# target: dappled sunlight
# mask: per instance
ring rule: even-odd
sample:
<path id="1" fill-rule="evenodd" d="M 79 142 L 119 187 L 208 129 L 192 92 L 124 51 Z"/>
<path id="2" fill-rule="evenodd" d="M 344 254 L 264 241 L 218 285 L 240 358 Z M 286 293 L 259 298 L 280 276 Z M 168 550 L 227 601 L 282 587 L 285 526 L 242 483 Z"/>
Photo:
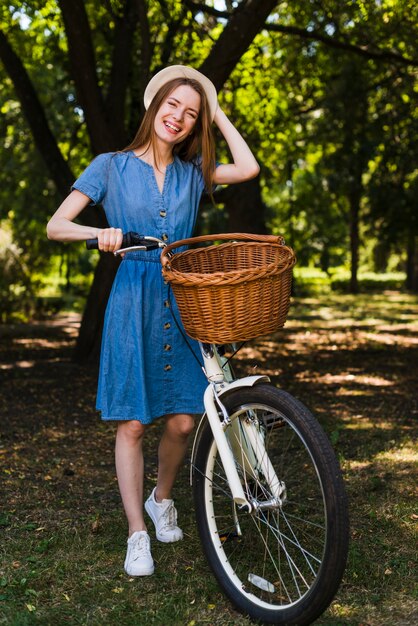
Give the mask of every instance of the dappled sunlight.
<path id="1" fill-rule="evenodd" d="M 337 601 L 331 605 L 324 623 L 333 626 L 347 623 L 368 626 L 384 626 L 375 618 L 377 605 L 364 594 L 371 581 L 386 593 L 393 582 L 405 600 L 403 576 L 411 568 L 409 555 L 415 518 L 414 499 L 416 458 L 413 437 L 418 408 L 416 397 L 416 343 L 411 341 L 415 325 L 400 317 L 406 301 L 402 299 L 395 309 L 385 298 L 354 299 L 333 297 L 324 304 L 324 299 L 298 303 L 292 314 L 296 316 L 282 331 L 246 343 L 232 361 L 238 375 L 268 374 L 275 385 L 297 397 L 316 415 L 327 433 L 340 460 L 349 495 L 352 540 L 349 567 Z M 67 527 L 87 530 L 101 517 L 101 525 L 120 513 L 120 502 L 114 468 L 114 426 L 100 421 L 94 409 L 96 388 L 96 366 L 79 366 L 70 360 L 79 324 L 79 316 L 58 318 L 40 323 L 0 328 L 1 375 L 5 383 L 1 388 L 3 445 L 0 449 L 5 510 L 12 532 L 26 533 L 24 524 L 33 523 L 34 530 Z M 158 437 L 164 424 L 158 422 L 146 437 L 147 479 L 151 485 L 156 482 Z M 187 503 L 190 496 L 185 466 L 184 478 L 176 484 L 176 497 L 184 492 Z M 394 620 L 384 625 L 402 624 L 396 617 L 403 613 L 401 605 L 393 611 Z M 394 338 L 392 343 L 379 342 L 381 336 Z M 408 314 L 414 309 L 409 299 Z"/>
<path id="2" fill-rule="evenodd" d="M 416 623 L 416 618 L 418 614 L 418 603 L 404 595 L 396 602 L 391 595 L 390 601 L 382 602 L 380 609 L 384 606 L 385 614 L 389 616 L 382 622 L 381 613 L 372 602 L 363 601 L 360 607 L 355 601 L 349 604 L 334 602 L 331 606 L 328 612 L 330 616 L 339 621 L 324 621 L 324 626 L 342 626 L 346 624 L 361 626 L 409 626 Z M 383 573 L 384 578 L 389 580 L 392 573 L 391 569 L 387 567 Z M 351 583 L 350 588 L 354 595 L 358 595 L 359 589 L 355 584 Z M 340 621 L 343 617 L 344 621 Z"/>
<path id="3" fill-rule="evenodd" d="M 50 326 L 57 326 L 61 328 L 67 334 L 72 337 L 77 337 L 79 329 L 81 318 L 80 314 L 76 313 L 68 313 L 68 314 L 57 316 L 58 317 L 50 322 Z"/>
<path id="4" fill-rule="evenodd" d="M 23 360 L 21 361 L 12 361 L 5 363 L 0 363 L 0 370 L 4 370 L 4 371 L 8 370 L 19 369 L 28 369 L 36 367 L 39 362 L 38 360 Z M 61 363 L 62 359 L 55 357 L 48 359 L 43 358 L 42 360 L 43 364 L 50 363 Z"/>
<path id="5" fill-rule="evenodd" d="M 355 430 L 357 431 L 362 430 L 367 431 L 365 430 L 369 430 L 372 428 L 376 428 L 376 425 L 372 423 L 368 420 L 365 418 L 361 418 L 360 417 L 361 421 L 354 421 L 347 423 L 345 423 L 344 428 L 346 430 Z"/>
<path id="6" fill-rule="evenodd" d="M 380 332 L 406 333 L 411 335 L 417 333 L 418 333 L 418 322 L 414 323 L 412 321 L 417 319 L 418 312 L 417 311 L 417 315 L 409 316 L 411 321 L 405 320 L 406 323 L 397 323 L 378 325 L 376 329 Z"/>
<path id="7" fill-rule="evenodd" d="M 46 338 L 37 338 L 30 337 L 26 338 L 17 338 L 12 341 L 12 344 L 32 348 L 44 348 L 55 349 L 59 348 L 68 344 L 68 339 L 63 340 L 61 341 L 57 340 L 53 340 Z"/>
<path id="8" fill-rule="evenodd" d="M 351 606 L 347 605 L 348 604 L 343 604 L 336 602 L 334 602 L 331 606 L 329 610 L 329 614 L 334 617 L 341 618 L 347 618 L 351 616 L 353 611 Z"/>
<path id="9" fill-rule="evenodd" d="M 344 468 L 345 470 L 354 471 L 362 471 L 369 468 L 372 463 L 371 461 L 362 461 L 352 460 L 348 460 L 344 462 Z"/>
<path id="10" fill-rule="evenodd" d="M 364 328 L 374 326 L 379 330 L 386 330 L 390 332 L 402 332 L 406 330 L 410 332 L 418 331 L 418 313 L 416 297 L 412 295 L 386 292 L 387 293 L 369 295 L 363 294 L 355 296 L 349 295 L 342 295 L 338 296 L 328 295 L 326 301 L 328 306 L 324 306 L 324 298 L 294 298 L 291 303 L 286 329 L 300 328 L 307 325 L 316 328 L 320 327 L 327 328 L 331 327 L 338 328 L 344 327 L 348 329 L 353 327 Z M 404 324 L 408 325 L 405 329 Z"/>
<path id="11" fill-rule="evenodd" d="M 48 426 L 40 430 L 39 436 L 47 440 L 52 441 L 57 441 L 68 437 L 68 433 L 61 429 Z"/>
<path id="12" fill-rule="evenodd" d="M 10 370 L 14 368 L 23 369 L 33 368 L 36 363 L 36 361 L 28 361 L 24 360 L 22 361 L 16 361 L 8 363 L 0 363 L 0 370 Z"/>
<path id="13" fill-rule="evenodd" d="M 50 320 L 33 322 L 29 324 L 22 324 L 0 325 L 0 338 L 1 342 L 0 357 L 0 371 L 7 372 L 35 369 L 40 365 L 61 363 L 65 350 L 71 349 L 79 330 L 80 317 L 77 313 L 73 315 L 58 316 Z"/>
<path id="14" fill-rule="evenodd" d="M 378 418 L 369 419 L 368 417 L 360 416 L 353 416 L 355 417 L 350 417 L 349 421 L 344 424 L 344 429 L 349 430 L 367 430 L 371 429 L 383 431 L 393 431 L 393 422 L 383 419 L 376 419 Z M 399 432 L 404 431 L 410 430 L 410 426 L 405 425 L 397 427 Z"/>
<path id="15" fill-rule="evenodd" d="M 404 447 L 383 451 L 375 455 L 374 460 L 377 462 L 390 463 L 397 464 L 401 462 L 404 463 L 416 463 L 418 468 L 418 447 L 414 448 L 411 446 L 404 446 Z M 418 490 L 417 493 L 418 496 Z"/>
<path id="16" fill-rule="evenodd" d="M 327 373 L 321 377 L 317 375 L 313 376 L 309 373 L 305 372 L 300 372 L 302 373 L 296 374 L 296 378 L 307 381 L 314 381 L 318 383 L 329 384 L 339 384 L 343 385 L 347 383 L 368 386 L 378 387 L 394 385 L 394 382 L 382 377 L 348 373 L 333 374 Z"/>
<path id="17" fill-rule="evenodd" d="M 354 326 L 347 326 L 345 330 L 337 328 L 339 324 L 333 324 L 329 329 L 323 328 L 312 328 L 306 329 L 306 323 L 298 329 L 287 328 L 285 332 L 282 333 L 281 337 L 277 335 L 279 343 L 278 350 L 283 349 L 301 351 L 299 350 L 308 351 L 313 349 L 322 350 L 334 350 L 342 348 L 351 350 L 370 343 L 371 342 L 385 346 L 400 346 L 405 347 L 418 345 L 418 336 L 413 333 L 407 326 L 403 334 L 394 331 L 392 332 L 385 326 L 385 332 L 377 330 L 375 326 L 371 325 L 375 332 L 371 332 L 367 323 L 365 329 L 361 329 L 358 325 Z M 258 344 L 263 347 L 267 344 Z"/>
<path id="18" fill-rule="evenodd" d="M 258 359 L 264 360 L 266 353 L 270 353 L 274 352 L 272 348 L 273 344 L 270 344 L 270 350 L 268 345 L 266 346 L 263 345 L 263 350 L 254 346 L 248 347 L 243 347 L 240 352 L 240 358 L 251 359 L 251 360 Z"/>
<path id="19" fill-rule="evenodd" d="M 401 335 L 393 333 L 382 333 L 367 333 L 365 336 L 365 340 L 373 341 L 374 342 L 379 343 L 390 346 L 395 345 L 418 345 L 418 337 L 408 337 Z"/>

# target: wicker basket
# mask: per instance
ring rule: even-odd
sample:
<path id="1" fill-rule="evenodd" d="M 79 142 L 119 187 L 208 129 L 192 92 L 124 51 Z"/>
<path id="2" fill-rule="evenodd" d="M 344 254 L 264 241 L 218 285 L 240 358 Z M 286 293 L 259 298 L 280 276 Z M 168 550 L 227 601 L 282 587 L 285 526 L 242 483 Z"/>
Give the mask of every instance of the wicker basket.
<path id="1" fill-rule="evenodd" d="M 292 271 L 296 259 L 292 249 L 284 245 L 284 238 L 265 235 L 256 235 L 240 233 L 231 233 L 191 238 L 169 244 L 163 251 L 161 257 L 163 276 L 171 285 L 185 330 L 189 336 L 202 342 L 220 344 L 243 341 L 274 332 L 285 324 L 289 307 Z M 203 242 L 220 240 L 229 242 L 170 254 L 177 247 Z"/>

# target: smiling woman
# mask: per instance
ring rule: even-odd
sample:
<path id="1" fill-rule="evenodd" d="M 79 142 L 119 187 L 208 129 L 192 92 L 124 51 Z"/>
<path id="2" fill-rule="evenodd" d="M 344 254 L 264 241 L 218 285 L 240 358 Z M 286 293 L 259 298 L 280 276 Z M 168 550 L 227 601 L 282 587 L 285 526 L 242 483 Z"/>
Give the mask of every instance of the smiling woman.
<path id="1" fill-rule="evenodd" d="M 153 166 L 160 191 L 163 190 L 166 168 L 171 163 L 177 146 L 185 151 L 187 156 L 188 151 L 195 153 L 195 144 L 199 137 L 199 128 L 195 128 L 199 118 L 202 98 L 194 83 L 181 83 L 175 86 L 179 81 L 170 81 L 165 88 L 168 92 L 168 96 L 163 99 L 160 106 L 156 103 L 156 112 L 152 123 L 152 111 L 150 111 L 150 119 L 148 125 L 145 120 L 143 131 L 139 133 L 132 144 L 127 148 L 133 150 L 134 154 Z M 209 185 L 214 161 L 214 155 L 213 142 L 209 136 L 205 146 L 205 151 L 208 155 L 208 163 L 204 165 L 211 167 L 207 174 Z M 202 113 L 203 118 L 207 111 Z M 196 139 L 191 135 L 196 134 Z"/>
<path id="2" fill-rule="evenodd" d="M 57 210 L 47 226 L 48 237 L 59 240 L 76 241 L 97 238 L 99 250 L 112 253 L 122 247 L 122 232 L 135 231 L 170 242 L 191 237 L 196 222 L 201 195 L 205 191 L 210 194 L 214 184 L 225 184 L 244 181 L 258 175 L 259 167 L 247 144 L 219 107 L 215 87 L 205 76 L 192 68 L 173 66 L 161 71 L 151 80 L 144 94 L 146 113 L 133 142 L 120 152 L 100 154 L 74 183 L 72 192 Z M 97 402 L 103 420 L 117 421 L 116 454 L 117 477 L 129 528 L 129 535 L 125 571 L 130 575 L 152 575 L 154 567 L 143 511 L 143 466 L 142 443 L 146 426 L 160 417 L 166 417 L 166 426 L 158 450 L 159 465 L 157 485 L 144 505 L 156 528 L 157 538 L 164 543 L 183 539 L 183 532 L 177 525 L 177 513 L 170 494 L 187 446 L 188 436 L 194 426 L 193 415 L 203 410 L 202 398 L 206 379 L 184 340 L 182 332 L 173 321 L 168 286 L 162 278 L 159 260 L 159 250 L 146 253 L 128 251 L 120 265 L 109 300 L 104 325 Z M 102 203 L 110 228 L 100 229 L 75 224 L 74 220 L 89 203 Z M 216 124 L 226 140 L 232 156 L 230 164 L 216 165 L 212 123 Z M 180 319 L 176 309 L 173 316 Z"/>

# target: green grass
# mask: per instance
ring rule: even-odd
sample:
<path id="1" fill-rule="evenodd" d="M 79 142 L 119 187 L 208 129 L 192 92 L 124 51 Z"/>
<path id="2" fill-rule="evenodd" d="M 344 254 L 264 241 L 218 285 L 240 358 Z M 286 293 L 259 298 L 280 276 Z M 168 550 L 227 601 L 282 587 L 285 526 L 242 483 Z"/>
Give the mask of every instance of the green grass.
<path id="1" fill-rule="evenodd" d="M 346 268 L 332 268 L 329 274 L 316 267 L 300 267 L 296 265 L 293 271 L 294 285 L 294 292 L 299 297 L 314 296 L 318 296 L 333 292 L 340 293 L 349 293 L 350 273 Z M 358 284 L 360 293 L 373 293 L 380 294 L 388 290 L 401 290 L 405 288 L 406 276 L 404 272 L 388 272 L 378 273 L 364 270 L 360 270 L 358 274 Z"/>
<path id="2" fill-rule="evenodd" d="M 153 541 L 156 575 L 140 579 L 128 578 L 123 571 L 126 540 L 126 528 L 113 467 L 114 426 L 99 422 L 94 410 L 96 369 L 71 363 L 71 350 L 74 339 L 74 319 L 63 319 L 58 323 L 0 327 L 2 434 L 2 506 L 0 514 L 0 625 L 167 626 L 248 626 L 251 622 L 236 612 L 220 591 L 203 556 L 196 530 L 187 465 L 182 470 L 176 485 L 175 498 L 186 540 L 170 546 Z M 242 373 L 267 373 L 274 382 L 302 399 L 316 414 L 332 440 L 343 468 L 350 500 L 351 540 L 347 572 L 333 604 L 316 623 L 320 626 L 416 626 L 418 603 L 415 584 L 417 431 L 417 297 L 393 292 L 379 295 L 310 297 L 293 302 L 285 331 L 248 343 L 238 355 L 236 368 Z M 162 425 L 158 423 L 150 430 L 146 445 L 146 493 L 156 481 L 156 448 Z"/>

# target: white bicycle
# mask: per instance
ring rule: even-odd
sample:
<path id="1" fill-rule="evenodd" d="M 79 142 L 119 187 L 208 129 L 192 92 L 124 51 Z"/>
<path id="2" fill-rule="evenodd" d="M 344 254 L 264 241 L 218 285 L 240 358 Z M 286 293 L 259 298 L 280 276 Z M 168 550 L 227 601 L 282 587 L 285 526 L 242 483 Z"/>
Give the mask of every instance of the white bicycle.
<path id="1" fill-rule="evenodd" d="M 197 430 L 192 452 L 190 476 L 193 489 L 197 526 L 204 552 L 221 588 L 239 611 L 260 623 L 304 626 L 310 624 L 324 612 L 334 597 L 343 576 L 347 558 L 349 529 L 347 500 L 340 468 L 332 447 L 319 423 L 303 404 L 286 392 L 273 386 L 266 375 L 235 378 L 222 345 L 199 341 L 204 371 L 209 382 L 203 398 L 205 411 Z M 125 247 L 118 252 L 163 248 L 162 261 L 166 265 L 172 249 L 180 245 L 202 239 L 187 240 L 168 245 L 156 238 L 128 234 L 124 241 Z M 244 235 L 263 242 L 266 237 Z"/>

